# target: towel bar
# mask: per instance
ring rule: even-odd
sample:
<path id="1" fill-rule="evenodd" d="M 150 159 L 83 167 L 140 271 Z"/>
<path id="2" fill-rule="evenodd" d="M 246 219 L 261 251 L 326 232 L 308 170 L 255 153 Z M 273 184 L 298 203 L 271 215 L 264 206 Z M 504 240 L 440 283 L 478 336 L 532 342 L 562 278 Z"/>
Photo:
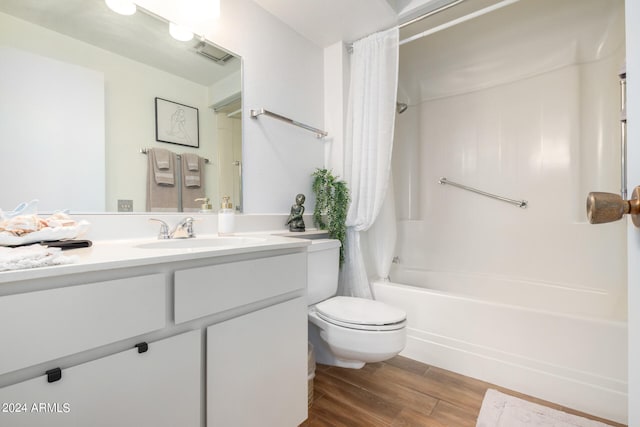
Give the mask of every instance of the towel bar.
<path id="1" fill-rule="evenodd" d="M 322 138 L 327 136 L 328 132 L 309 126 L 294 120 L 270 111 L 264 109 L 260 109 L 256 110 L 252 109 L 250 112 L 250 117 L 254 119 L 261 115 L 266 115 L 273 118 L 286 122 L 295 126 L 297 126 L 315 133 L 317 138 Z"/>
<path id="2" fill-rule="evenodd" d="M 446 177 L 441 177 L 438 182 L 443 185 L 447 184 L 488 197 L 509 203 L 517 206 L 521 208 L 527 208 L 528 204 L 527 200 L 517 200 L 508 198 L 501 196 L 496 195 L 467 186 L 457 183 L 450 181 Z"/>
<path id="3" fill-rule="evenodd" d="M 150 150 L 150 148 L 141 148 L 140 151 L 140 153 L 144 154 L 148 154 Z M 203 158 L 205 164 L 206 162 L 206 164 L 210 163 L 210 160 L 208 158 Z M 176 154 L 177 158 L 180 159 L 181 159 L 181 155 L 180 154 Z"/>

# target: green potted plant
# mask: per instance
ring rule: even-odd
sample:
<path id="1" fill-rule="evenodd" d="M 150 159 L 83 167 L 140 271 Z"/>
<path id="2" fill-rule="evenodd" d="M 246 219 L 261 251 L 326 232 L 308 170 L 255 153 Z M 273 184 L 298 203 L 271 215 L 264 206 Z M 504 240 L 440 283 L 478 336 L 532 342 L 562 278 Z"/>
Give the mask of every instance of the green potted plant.
<path id="1" fill-rule="evenodd" d="M 327 169 L 317 169 L 313 174 L 313 183 L 312 188 L 316 197 L 316 202 L 313 214 L 313 221 L 315 226 L 322 230 L 327 230 L 330 237 L 339 240 L 342 245 L 340 251 L 340 266 L 342 266 L 344 259 L 344 244 L 346 236 L 346 219 L 350 199 L 348 187 L 344 181 L 340 180 Z"/>

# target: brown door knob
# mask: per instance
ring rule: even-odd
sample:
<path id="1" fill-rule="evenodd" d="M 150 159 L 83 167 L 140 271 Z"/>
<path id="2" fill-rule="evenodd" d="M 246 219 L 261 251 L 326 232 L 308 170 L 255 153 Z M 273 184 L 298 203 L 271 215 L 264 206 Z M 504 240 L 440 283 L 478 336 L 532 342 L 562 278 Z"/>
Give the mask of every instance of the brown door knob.
<path id="1" fill-rule="evenodd" d="M 587 198 L 587 216 L 591 224 L 596 224 L 612 222 L 620 219 L 626 214 L 630 214 L 635 225 L 640 228 L 640 186 L 634 189 L 631 200 L 624 200 L 619 194 L 600 192 L 590 192 Z"/>

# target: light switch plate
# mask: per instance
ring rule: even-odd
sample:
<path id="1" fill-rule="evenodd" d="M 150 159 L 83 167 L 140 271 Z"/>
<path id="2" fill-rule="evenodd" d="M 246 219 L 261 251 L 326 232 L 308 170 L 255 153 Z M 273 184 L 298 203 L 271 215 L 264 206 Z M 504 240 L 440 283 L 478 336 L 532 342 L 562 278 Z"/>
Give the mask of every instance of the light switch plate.
<path id="1" fill-rule="evenodd" d="M 131 200 L 127 200 L 119 199 L 118 202 L 117 208 L 118 212 L 132 212 L 133 210 L 133 201 Z"/>

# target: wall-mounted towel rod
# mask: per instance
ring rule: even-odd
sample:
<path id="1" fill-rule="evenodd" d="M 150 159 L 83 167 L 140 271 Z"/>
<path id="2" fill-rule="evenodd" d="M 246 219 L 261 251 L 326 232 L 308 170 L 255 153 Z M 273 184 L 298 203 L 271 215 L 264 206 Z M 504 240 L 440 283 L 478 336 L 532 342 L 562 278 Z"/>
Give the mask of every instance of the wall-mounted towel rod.
<path id="1" fill-rule="evenodd" d="M 271 117 L 288 123 L 305 129 L 315 133 L 317 138 L 322 138 L 327 136 L 328 132 L 309 126 L 294 120 L 278 114 L 272 112 L 264 109 L 260 109 L 256 110 L 252 109 L 250 112 L 250 118 L 256 118 L 263 114 Z"/>
<path id="2" fill-rule="evenodd" d="M 150 148 L 141 148 L 140 151 L 140 153 L 144 154 L 148 154 L 150 150 Z M 207 158 L 203 158 L 204 162 L 206 163 L 210 163 L 210 160 Z M 176 154 L 179 160 L 181 158 L 180 154 Z"/>
<path id="3" fill-rule="evenodd" d="M 445 177 L 441 177 L 438 182 L 444 185 L 446 184 L 466 190 L 489 197 L 495 199 L 503 201 L 517 206 L 521 208 L 527 208 L 528 204 L 527 200 L 517 200 L 504 197 L 485 192 L 474 188 L 450 181 Z"/>

